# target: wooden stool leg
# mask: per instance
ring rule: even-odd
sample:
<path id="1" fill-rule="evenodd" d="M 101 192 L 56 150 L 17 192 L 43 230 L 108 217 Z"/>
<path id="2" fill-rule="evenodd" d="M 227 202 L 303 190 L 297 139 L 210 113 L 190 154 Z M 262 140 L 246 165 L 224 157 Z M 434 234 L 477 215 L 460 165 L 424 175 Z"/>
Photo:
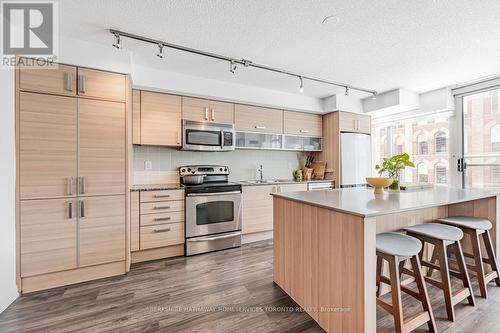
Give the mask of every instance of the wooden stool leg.
<path id="1" fill-rule="evenodd" d="M 485 246 L 490 264 L 492 271 L 496 271 L 497 272 L 497 276 L 495 280 L 497 286 L 500 286 L 500 273 L 498 270 L 498 266 L 491 239 L 491 237 L 488 229 L 482 235 Z"/>
<path id="2" fill-rule="evenodd" d="M 469 305 L 475 306 L 475 301 L 470 280 L 466 265 L 464 258 L 462 249 L 459 241 L 458 241 L 451 245 L 454 254 L 456 258 L 459 270 L 464 287 L 468 289 L 471 295 L 467 297 Z"/>
<path id="3" fill-rule="evenodd" d="M 437 328 L 436 326 L 435 319 L 432 310 L 428 294 L 427 289 L 425 285 L 420 263 L 418 256 L 411 257 L 412 266 L 416 283 L 419 291 L 420 298 L 424 311 L 428 311 L 430 319 L 427 324 L 430 331 L 435 333 Z"/>
<path id="4" fill-rule="evenodd" d="M 380 297 L 381 291 L 381 277 L 383 270 L 383 259 L 379 256 L 377 256 L 376 280 L 376 284 L 377 288 L 376 295 L 377 298 Z"/>
<path id="5" fill-rule="evenodd" d="M 432 252 L 432 256 L 429 263 L 436 264 L 438 257 L 437 252 L 435 246 L 434 247 Z M 434 270 L 434 269 L 429 267 L 426 275 L 427 277 L 431 277 Z M 422 258 L 423 257 L 419 258 L 422 259 Z"/>
<path id="6" fill-rule="evenodd" d="M 452 301 L 452 293 L 449 272 L 448 260 L 446 251 L 446 247 L 443 241 L 435 244 L 436 246 L 435 250 L 438 254 L 438 258 L 440 265 L 441 278 L 443 289 L 446 307 L 448 319 L 449 320 L 454 322 L 455 318 L 454 307 Z"/>
<path id="7" fill-rule="evenodd" d="M 401 297 L 399 267 L 395 257 L 392 257 L 389 261 L 389 269 L 391 285 L 392 306 L 395 328 L 396 333 L 403 333 L 403 326 L 404 322 L 403 319 L 402 302 Z"/>
<path id="8" fill-rule="evenodd" d="M 476 230 L 468 230 L 467 232 L 470 237 L 472 246 L 472 250 L 474 258 L 474 264 L 479 284 L 481 297 L 488 298 L 486 285 L 485 280 L 485 275 L 482 257 L 481 248 L 479 240 L 479 236 Z"/>

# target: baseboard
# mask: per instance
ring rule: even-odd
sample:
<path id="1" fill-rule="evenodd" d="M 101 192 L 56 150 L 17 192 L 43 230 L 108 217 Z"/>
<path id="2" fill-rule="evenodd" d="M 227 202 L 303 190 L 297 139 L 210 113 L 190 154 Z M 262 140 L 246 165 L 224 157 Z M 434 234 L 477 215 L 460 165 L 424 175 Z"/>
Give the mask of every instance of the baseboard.
<path id="1" fill-rule="evenodd" d="M 126 266 L 125 261 L 116 262 L 79 268 L 71 270 L 51 273 L 27 277 L 22 277 L 22 294 L 48 289 L 98 279 L 116 275 L 125 274 Z"/>
<path id="2" fill-rule="evenodd" d="M 273 232 L 271 229 L 270 231 L 266 231 L 253 233 L 245 234 L 242 235 L 242 244 L 252 243 L 255 242 L 270 239 L 274 238 L 273 237 Z"/>

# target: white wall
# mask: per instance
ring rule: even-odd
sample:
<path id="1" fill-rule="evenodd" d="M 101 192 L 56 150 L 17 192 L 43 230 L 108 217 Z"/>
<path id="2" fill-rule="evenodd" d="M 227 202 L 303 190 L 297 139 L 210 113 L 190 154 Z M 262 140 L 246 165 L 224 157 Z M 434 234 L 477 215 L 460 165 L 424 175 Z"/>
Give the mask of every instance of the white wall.
<path id="1" fill-rule="evenodd" d="M 15 233 L 15 179 L 16 175 L 15 164 L 15 125 L 14 96 L 14 70 L 0 69 L 0 88 L 1 93 L 0 104 L 1 106 L 0 113 L 0 221 L 0 313 L 17 298 L 16 276 Z"/>

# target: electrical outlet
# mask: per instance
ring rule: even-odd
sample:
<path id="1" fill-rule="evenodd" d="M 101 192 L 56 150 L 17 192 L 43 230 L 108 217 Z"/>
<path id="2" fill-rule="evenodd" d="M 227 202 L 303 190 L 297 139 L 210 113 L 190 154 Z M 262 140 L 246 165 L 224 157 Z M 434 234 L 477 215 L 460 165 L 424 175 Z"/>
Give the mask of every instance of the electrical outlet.
<path id="1" fill-rule="evenodd" d="M 153 166 L 152 161 L 145 161 L 145 170 L 152 170 Z"/>

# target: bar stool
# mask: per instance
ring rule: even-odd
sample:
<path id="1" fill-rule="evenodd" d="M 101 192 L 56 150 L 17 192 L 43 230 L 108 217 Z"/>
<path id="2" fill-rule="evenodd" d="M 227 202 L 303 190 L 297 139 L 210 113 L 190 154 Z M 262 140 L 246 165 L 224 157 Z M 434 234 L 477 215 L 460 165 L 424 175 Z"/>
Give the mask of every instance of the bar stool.
<path id="1" fill-rule="evenodd" d="M 437 221 L 448 225 L 452 225 L 461 229 L 465 234 L 469 235 L 472 246 L 472 254 L 468 253 L 464 253 L 464 256 L 473 259 L 473 265 L 471 265 L 477 276 L 479 283 L 481 297 L 487 298 L 487 284 L 495 278 L 496 286 L 500 286 L 500 280 L 497 262 L 489 231 L 492 227 L 491 222 L 487 219 L 475 217 L 457 216 L 438 219 Z M 484 258 L 482 254 L 479 234 L 482 235 L 483 241 L 488 257 Z M 486 275 L 484 269 L 483 262 L 490 265 L 492 271 Z"/>
<path id="2" fill-rule="evenodd" d="M 470 281 L 462 251 L 460 241 L 463 237 L 463 232 L 458 228 L 452 226 L 436 223 L 425 223 L 404 228 L 408 235 L 419 239 L 423 244 L 428 243 L 434 245 L 433 253 L 431 262 L 422 259 L 423 255 L 423 248 L 420 250 L 419 255 L 422 265 L 430 268 L 425 280 L 431 284 L 443 290 L 447 313 L 448 320 L 453 321 L 455 320 L 454 306 L 463 300 L 467 298 L 470 305 L 475 306 L 475 301 L 472 290 Z M 458 265 L 459 271 L 450 270 L 448 262 L 447 248 L 452 247 Z M 450 274 L 462 280 L 463 288 L 455 292 L 452 292 L 450 278 Z M 432 269 L 440 270 L 441 275 L 441 281 L 432 278 Z M 436 258 L 440 265 L 435 264 Z"/>
<path id="3" fill-rule="evenodd" d="M 380 233 L 376 236 L 377 270 L 376 282 L 377 284 L 377 304 L 394 316 L 395 330 L 398 333 L 412 331 L 427 322 L 430 331 L 436 332 L 436 326 L 427 291 L 421 269 L 418 253 L 420 252 L 422 245 L 418 239 L 394 232 Z M 402 309 L 401 290 L 422 302 L 423 311 L 404 319 Z M 407 259 L 411 260 L 413 272 L 408 270 L 414 277 L 417 285 L 418 291 L 416 291 L 400 284 L 400 267 L 402 267 Z M 381 282 L 390 285 L 392 297 L 392 305 L 384 301 L 380 297 L 380 288 Z M 382 275 L 383 269 L 383 260 L 387 261 L 389 265 L 389 278 Z"/>

